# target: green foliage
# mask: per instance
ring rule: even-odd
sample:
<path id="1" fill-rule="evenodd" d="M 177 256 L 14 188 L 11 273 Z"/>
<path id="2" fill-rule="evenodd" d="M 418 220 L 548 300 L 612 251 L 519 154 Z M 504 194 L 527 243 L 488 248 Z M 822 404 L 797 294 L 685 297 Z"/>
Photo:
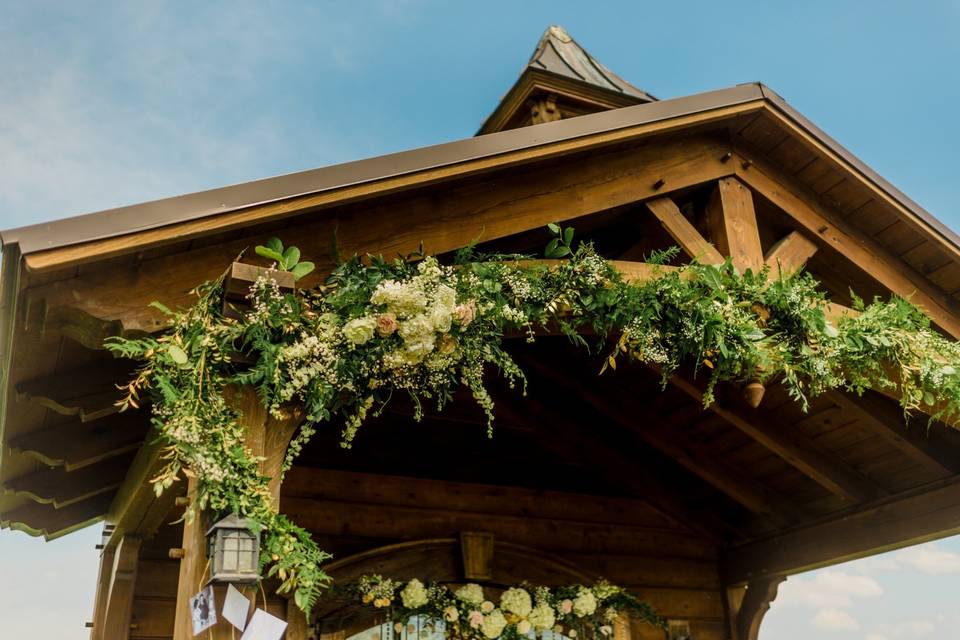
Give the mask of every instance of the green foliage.
<path id="1" fill-rule="evenodd" d="M 315 270 L 315 263 L 307 261 L 300 262 L 301 251 L 293 245 L 285 249 L 281 239 L 272 236 L 267 242 L 266 246 L 262 245 L 255 246 L 255 252 L 262 257 L 275 261 L 279 270 L 291 272 L 295 279 L 299 279 Z"/>
<path id="2" fill-rule="evenodd" d="M 368 415 L 380 412 L 397 393 L 408 393 L 418 411 L 427 401 L 442 410 L 459 387 L 467 388 L 493 425 L 494 403 L 486 389 L 484 376 L 495 369 L 513 385 L 524 387 L 525 377 L 504 346 L 504 335 L 525 335 L 532 342 L 539 327 L 559 327 L 577 344 L 588 347 L 582 329 L 589 328 L 605 351 L 604 369 L 624 358 L 659 368 L 665 381 L 680 367 L 707 379 L 704 403 L 709 406 L 716 383 L 777 379 L 805 409 L 809 398 L 829 390 L 892 389 L 899 394 L 905 413 L 922 408 L 950 421 L 960 415 L 960 347 L 933 330 L 925 316 L 904 299 L 855 303 L 860 313 L 828 322 L 825 298 L 809 274 L 770 279 L 767 272 L 738 274 L 731 263 L 668 268 L 676 253 L 668 250 L 650 257 L 660 268 L 646 281 L 628 282 L 586 242 L 573 247 L 573 231 L 552 224 L 547 256 L 569 258 L 552 267 L 523 260 L 521 256 L 479 256 L 472 247 L 458 253 L 456 264 L 446 265 L 420 253 L 393 260 L 354 257 L 339 264 L 323 288 L 283 292 L 266 276 L 251 287 L 251 309 L 238 321 L 221 316 L 222 282 L 200 285 L 195 306 L 176 312 L 154 305 L 169 316 L 170 330 L 158 336 L 112 339 L 110 349 L 144 363 L 127 388 L 126 405 L 137 406 L 146 393 L 152 404 L 152 421 L 166 446 L 167 465 L 154 482 L 158 493 L 169 487 L 182 472 L 198 478 L 196 508 L 238 513 L 262 526 L 264 569 L 281 580 L 281 590 L 292 592 L 298 605 L 309 612 L 329 579 L 320 567 L 326 556 L 306 532 L 273 511 L 267 482 L 245 443 L 237 412 L 227 399 L 229 389 L 252 384 L 268 411 L 281 417 L 292 402 L 304 408 L 307 420 L 287 449 L 286 469 L 320 423 L 337 419 L 343 423 L 342 445 L 348 448 Z M 272 241 L 263 249 L 285 267 L 302 265 L 298 251 Z M 236 367 L 235 353 L 254 364 Z"/>

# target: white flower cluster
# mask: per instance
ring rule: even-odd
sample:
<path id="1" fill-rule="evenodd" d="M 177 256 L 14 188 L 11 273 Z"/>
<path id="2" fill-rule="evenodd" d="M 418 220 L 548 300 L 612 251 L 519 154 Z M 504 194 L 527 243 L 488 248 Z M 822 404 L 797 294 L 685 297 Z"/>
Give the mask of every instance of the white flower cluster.
<path id="1" fill-rule="evenodd" d="M 522 618 L 528 617 L 532 609 L 532 600 L 530 594 L 525 590 L 521 588 L 510 588 L 502 594 L 500 603 L 502 608 L 509 613 L 513 613 Z"/>
<path id="2" fill-rule="evenodd" d="M 429 602 L 427 590 L 423 584 L 418 579 L 414 578 L 408 582 L 400 593 L 401 600 L 405 608 L 414 609 L 424 606 Z"/>

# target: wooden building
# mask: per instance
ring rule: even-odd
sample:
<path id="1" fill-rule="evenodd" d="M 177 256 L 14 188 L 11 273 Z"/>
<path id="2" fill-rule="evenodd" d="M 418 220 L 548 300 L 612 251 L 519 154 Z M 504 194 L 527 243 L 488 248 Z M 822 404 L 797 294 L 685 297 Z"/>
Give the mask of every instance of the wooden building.
<path id="1" fill-rule="evenodd" d="M 320 267 L 304 286 L 317 283 L 331 266 L 330 239 L 335 229 L 344 253 L 407 253 L 418 246 L 442 256 L 478 238 L 490 250 L 535 251 L 545 243 L 547 222 L 570 223 L 608 258 L 635 263 L 652 250 L 677 245 L 699 259 L 731 255 L 738 265 L 806 265 L 838 304 L 848 304 L 850 287 L 862 296 L 910 295 L 946 336 L 960 337 L 960 238 L 831 139 L 763 84 L 751 84 L 660 101 L 608 71 L 558 27 L 549 28 L 517 81 L 475 138 L 3 232 L 0 352 L 1 524 L 50 540 L 102 519 L 105 525 L 92 638 L 187 638 L 184 596 L 196 591 L 198 527 L 172 523 L 183 508 L 183 484 L 157 498 L 148 484 L 157 463 L 146 411 L 117 413 L 114 404 L 134 365 L 103 350 L 105 337 L 157 331 L 163 320 L 150 301 L 187 306 L 191 287 L 218 275 L 242 250 L 275 235 L 294 240 Z M 531 380 L 528 397 L 500 389 L 494 438 L 487 439 L 482 415 L 465 401 L 415 424 L 402 402 L 366 426 L 351 451 L 337 447 L 338 428 L 320 429 L 282 485 L 280 507 L 336 555 L 328 570 L 341 579 L 371 571 L 454 581 L 481 577 L 493 584 L 582 580 L 602 576 L 635 590 L 698 640 L 752 640 L 780 582 L 791 574 L 960 532 L 960 433 L 943 425 L 907 427 L 896 401 L 875 393 L 819 396 L 806 414 L 775 385 L 754 409 L 738 388 L 724 387 L 709 410 L 702 407 L 702 380 L 678 376 L 662 391 L 653 372 L 634 366 L 598 378 L 598 362 L 556 337 L 511 346 Z M 634 638 L 663 638 L 662 631 L 634 624 Z M 288 639 L 308 637 L 293 614 Z M 271 595 L 270 610 L 286 616 L 287 602 Z M 341 638 L 355 630 L 327 626 L 324 632 Z"/>

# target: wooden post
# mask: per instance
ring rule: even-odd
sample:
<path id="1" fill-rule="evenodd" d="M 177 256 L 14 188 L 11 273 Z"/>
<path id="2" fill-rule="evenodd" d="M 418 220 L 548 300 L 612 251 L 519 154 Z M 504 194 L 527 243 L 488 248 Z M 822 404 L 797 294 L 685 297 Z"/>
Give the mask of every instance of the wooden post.
<path id="1" fill-rule="evenodd" d="M 111 575 L 103 615 L 102 633 L 99 637 L 111 640 L 126 640 L 129 636 L 134 593 L 141 540 L 134 536 L 123 536 L 114 552 Z"/>
<path id="2" fill-rule="evenodd" d="M 106 609 L 112 572 L 115 549 L 104 549 L 101 556 L 95 600 L 94 616 L 92 622 L 91 640 L 105 640 L 103 632 L 103 628 L 106 615 Z"/>
<path id="3" fill-rule="evenodd" d="M 713 242 L 721 254 L 730 256 L 738 271 L 742 273 L 749 268 L 755 272 L 764 266 L 764 260 L 751 191 L 735 177 L 727 177 L 719 180 L 718 185 L 711 197 L 708 205 L 707 214 L 708 223 Z"/>
<path id="4" fill-rule="evenodd" d="M 254 388 L 247 386 L 231 391 L 228 398 L 232 405 L 240 412 L 242 424 L 246 431 L 246 444 L 252 455 L 265 458 L 260 464 L 262 473 L 271 478 L 269 486 L 272 498 L 272 506 L 276 511 L 279 507 L 280 483 L 280 472 L 289 442 L 302 420 L 302 411 L 292 407 L 280 418 L 272 417 L 262 403 Z M 184 555 L 181 561 L 176 610 L 174 640 L 189 640 L 193 637 L 189 601 L 207 581 L 206 526 L 202 514 L 197 514 L 192 521 L 184 524 L 183 545 Z M 297 607 L 288 607 L 288 621 L 292 624 L 286 637 L 290 640 L 305 640 L 306 620 L 291 620 L 292 616 L 304 617 Z M 228 622 L 220 621 L 210 631 L 207 637 L 213 640 L 230 640 L 235 630 Z M 192 498 L 195 492 L 195 480 L 191 478 L 187 494 Z M 217 604 L 218 616 L 223 603 L 222 596 L 218 591 Z M 295 635 L 295 629 L 304 629 L 304 635 Z M 251 595 L 251 601 L 255 601 L 256 591 Z"/>

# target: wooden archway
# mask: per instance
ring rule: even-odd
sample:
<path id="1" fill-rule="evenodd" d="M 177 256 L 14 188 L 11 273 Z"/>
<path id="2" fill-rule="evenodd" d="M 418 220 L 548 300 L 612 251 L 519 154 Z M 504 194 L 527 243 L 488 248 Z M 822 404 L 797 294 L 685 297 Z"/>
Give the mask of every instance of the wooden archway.
<path id="1" fill-rule="evenodd" d="M 591 584 L 599 577 L 558 557 L 524 545 L 495 541 L 492 535 L 481 533 L 464 533 L 458 538 L 426 539 L 387 545 L 352 555 L 330 563 L 325 568 L 338 584 L 349 583 L 366 574 L 377 574 L 398 579 L 418 578 L 422 580 L 443 583 L 478 582 L 492 589 L 528 582 L 532 584 L 550 586 L 575 583 Z M 340 602 L 332 603 L 319 610 L 316 619 L 321 631 L 333 639 L 347 637 L 353 633 L 380 623 L 376 612 Z"/>

